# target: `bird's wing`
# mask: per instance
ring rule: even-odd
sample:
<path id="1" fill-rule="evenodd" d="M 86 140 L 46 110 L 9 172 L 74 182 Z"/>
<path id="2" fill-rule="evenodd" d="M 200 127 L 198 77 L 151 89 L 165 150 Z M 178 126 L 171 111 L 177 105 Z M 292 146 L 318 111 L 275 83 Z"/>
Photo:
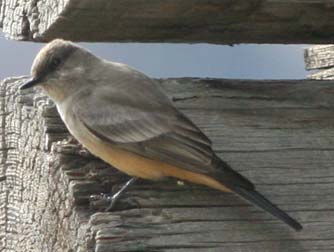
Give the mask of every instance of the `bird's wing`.
<path id="1" fill-rule="evenodd" d="M 148 89 L 142 90 L 137 88 L 132 90 L 119 88 L 116 90 L 110 87 L 97 87 L 92 92 L 80 95 L 80 99 L 76 100 L 71 108 L 80 121 L 95 135 L 111 144 L 115 145 L 149 158 L 166 162 L 183 168 L 202 173 L 207 173 L 213 169 L 211 165 L 213 154 L 210 140 L 188 119 L 180 112 L 174 108 L 167 98 L 157 99 L 155 95 Z"/>
<path id="2" fill-rule="evenodd" d="M 251 182 L 233 170 L 216 156 L 211 147 L 211 141 L 193 123 L 174 107 L 153 80 L 138 72 L 121 66 L 117 74 L 122 73 L 116 78 L 112 76 L 112 85 L 98 85 L 88 93 L 81 93 L 78 99 L 73 99 L 71 108 L 74 115 L 96 136 L 111 144 L 145 157 L 167 163 L 194 172 L 211 175 L 226 185 L 242 186 L 253 189 Z"/>

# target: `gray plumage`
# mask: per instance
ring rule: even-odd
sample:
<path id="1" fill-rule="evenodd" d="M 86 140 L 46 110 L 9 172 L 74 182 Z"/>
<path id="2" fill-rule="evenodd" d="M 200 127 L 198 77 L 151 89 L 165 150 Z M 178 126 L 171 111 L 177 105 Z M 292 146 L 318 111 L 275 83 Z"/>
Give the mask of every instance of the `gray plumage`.
<path id="1" fill-rule="evenodd" d="M 267 200 L 255 190 L 254 184 L 232 169 L 223 161 L 216 156 L 212 149 L 211 142 L 186 116 L 176 109 L 154 81 L 145 75 L 123 64 L 103 60 L 70 42 L 61 40 L 55 40 L 42 49 L 35 60 L 32 69 L 33 79 L 22 88 L 25 88 L 39 84 L 55 102 L 62 118 L 71 133 L 78 139 L 97 142 L 102 141 L 122 149 L 150 159 L 161 161 L 185 170 L 206 175 L 218 181 L 226 187 L 275 216 L 279 218 L 297 230 L 301 229 L 300 224 Z M 85 135 L 91 135 L 90 139 Z"/>

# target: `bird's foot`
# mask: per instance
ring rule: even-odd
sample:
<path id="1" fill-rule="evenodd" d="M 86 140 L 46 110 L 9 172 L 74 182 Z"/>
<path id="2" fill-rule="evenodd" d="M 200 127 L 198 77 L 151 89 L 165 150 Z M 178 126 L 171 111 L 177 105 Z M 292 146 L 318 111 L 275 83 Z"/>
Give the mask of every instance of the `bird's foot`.
<path id="1" fill-rule="evenodd" d="M 110 194 L 106 194 L 100 193 L 102 194 L 92 195 L 90 197 L 90 206 L 91 208 L 99 211 L 103 211 L 107 212 L 108 211 L 112 211 L 126 209 L 138 208 L 141 206 L 140 205 L 137 200 L 131 197 L 124 198 L 120 198 L 116 200 L 112 197 L 115 195 Z"/>
<path id="2" fill-rule="evenodd" d="M 103 193 L 96 195 L 91 195 L 90 198 L 90 205 L 94 207 L 95 208 L 99 208 L 102 206 L 106 206 L 104 205 L 109 204 L 104 210 L 105 212 L 114 210 L 117 204 L 120 200 L 124 193 L 137 179 L 138 178 L 133 177 L 123 185 L 119 191 L 114 194 L 103 194 Z M 133 206 L 133 202 L 129 204 Z"/>
<path id="3" fill-rule="evenodd" d="M 69 135 L 65 140 L 62 141 L 66 144 L 80 145 L 79 144 L 79 143 L 73 136 Z"/>

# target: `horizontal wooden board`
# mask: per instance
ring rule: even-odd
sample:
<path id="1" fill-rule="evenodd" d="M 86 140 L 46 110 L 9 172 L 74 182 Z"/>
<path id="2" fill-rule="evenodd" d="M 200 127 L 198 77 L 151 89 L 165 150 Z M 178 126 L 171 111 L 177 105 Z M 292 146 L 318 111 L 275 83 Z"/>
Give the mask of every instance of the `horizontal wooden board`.
<path id="1" fill-rule="evenodd" d="M 223 193 L 201 186 L 170 180 L 154 182 L 140 181 L 127 193 L 115 212 L 109 213 L 100 212 L 106 204 L 103 200 L 89 203 L 89 199 L 92 194 L 115 191 L 127 178 L 92 156 L 73 141 L 55 142 L 68 137 L 68 133 L 51 102 L 39 93 L 18 92 L 18 87 L 23 81 L 19 79 L 2 82 L 0 93 L 1 97 L 2 142 L 0 148 L 0 174 L 6 174 L 7 180 L 0 183 L 0 246 L 8 251 L 79 251 L 83 252 L 136 251 L 173 252 L 228 251 L 333 251 L 334 242 L 334 86 L 332 81 L 322 82 L 308 80 L 294 81 L 254 81 L 180 78 L 157 80 L 177 106 L 209 136 L 218 155 L 256 184 L 258 190 L 302 223 L 305 230 L 296 233 L 277 220 L 233 194 Z"/>

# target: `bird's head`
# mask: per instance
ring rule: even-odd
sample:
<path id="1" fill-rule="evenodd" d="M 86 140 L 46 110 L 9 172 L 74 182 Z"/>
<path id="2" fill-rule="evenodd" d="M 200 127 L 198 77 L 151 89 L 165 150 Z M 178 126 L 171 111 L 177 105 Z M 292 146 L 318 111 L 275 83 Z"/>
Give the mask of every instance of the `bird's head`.
<path id="1" fill-rule="evenodd" d="M 70 74 L 68 72 L 70 69 L 65 68 L 65 64 L 79 47 L 72 43 L 61 39 L 55 39 L 40 50 L 35 59 L 32 65 L 31 72 L 31 79 L 22 86 L 21 85 L 21 89 L 26 89 L 34 86 L 51 84 L 52 81 L 58 81 Z"/>
<path id="2" fill-rule="evenodd" d="M 39 86 L 43 88 L 49 96 L 55 100 L 63 98 L 73 90 L 79 88 L 76 80 L 83 78 L 85 72 L 87 72 L 89 62 L 92 63 L 92 59 L 96 58 L 91 53 L 69 41 L 67 41 L 60 39 L 55 39 L 42 48 L 35 58 L 31 70 L 31 78 L 19 88 L 22 90 L 30 88 L 35 86 Z"/>

